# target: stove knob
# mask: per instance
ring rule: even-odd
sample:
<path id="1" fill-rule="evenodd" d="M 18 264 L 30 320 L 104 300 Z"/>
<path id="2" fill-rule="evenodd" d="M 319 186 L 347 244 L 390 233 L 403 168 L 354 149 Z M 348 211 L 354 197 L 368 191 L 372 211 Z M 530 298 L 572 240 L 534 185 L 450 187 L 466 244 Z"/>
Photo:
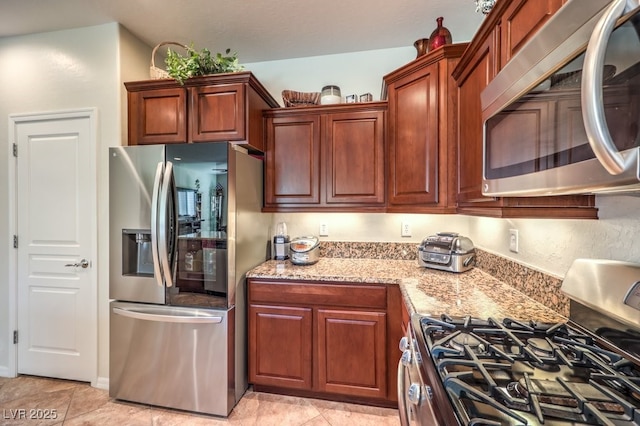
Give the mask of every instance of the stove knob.
<path id="1" fill-rule="evenodd" d="M 399 349 L 404 352 L 405 350 L 409 349 L 409 341 L 407 336 L 403 336 L 405 337 L 402 337 L 399 343 Z"/>
<path id="2" fill-rule="evenodd" d="M 412 404 L 420 406 L 424 401 L 425 397 L 422 391 L 422 386 L 416 383 L 412 383 L 409 387 L 407 391 L 407 395 L 408 399 Z"/>
<path id="3" fill-rule="evenodd" d="M 404 351 L 401 357 L 401 361 L 403 365 L 407 367 L 411 365 L 412 357 L 412 352 L 408 349 Z"/>
<path id="4" fill-rule="evenodd" d="M 412 383 L 407 391 L 407 396 L 410 402 L 418 406 L 424 403 L 426 399 L 433 400 L 433 392 L 431 386 L 422 386 L 416 383 Z"/>
<path id="5" fill-rule="evenodd" d="M 425 386 L 426 394 L 429 400 L 431 401 L 433 398 L 433 391 L 431 387 L 429 386 Z"/>

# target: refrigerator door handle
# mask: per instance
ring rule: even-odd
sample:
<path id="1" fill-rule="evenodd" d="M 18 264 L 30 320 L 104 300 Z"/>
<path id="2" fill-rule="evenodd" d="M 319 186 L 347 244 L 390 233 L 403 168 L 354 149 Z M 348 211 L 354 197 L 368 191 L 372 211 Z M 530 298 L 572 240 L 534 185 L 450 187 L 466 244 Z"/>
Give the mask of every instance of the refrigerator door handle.
<path id="1" fill-rule="evenodd" d="M 160 262 L 159 254 L 158 239 L 159 204 L 160 188 L 162 184 L 163 168 L 163 162 L 159 162 L 157 166 L 154 181 L 151 211 L 151 237 L 152 255 L 154 272 L 154 276 L 158 285 L 163 287 L 163 274 Z"/>
<path id="2" fill-rule="evenodd" d="M 169 236 L 170 226 L 168 214 L 169 206 L 169 190 L 172 194 L 172 199 L 174 199 L 173 192 L 174 181 L 173 172 L 173 164 L 167 161 L 162 182 L 162 186 L 160 194 L 159 237 L 159 253 L 165 282 L 167 287 L 172 287 L 174 283 L 173 276 L 173 271 L 170 264 L 171 262 L 169 258 L 170 248 Z M 175 214 L 175 207 L 171 207 L 172 215 Z M 172 243 L 175 238 L 172 238 Z"/>
<path id="3" fill-rule="evenodd" d="M 173 313 L 166 313 L 158 309 L 147 309 L 141 308 L 137 309 L 129 308 L 123 308 L 113 307 L 113 313 L 119 315 L 135 319 L 162 322 L 179 323 L 202 324 L 206 324 L 221 323 L 223 318 L 217 315 L 212 315 L 196 311 L 192 313 L 185 312 Z"/>

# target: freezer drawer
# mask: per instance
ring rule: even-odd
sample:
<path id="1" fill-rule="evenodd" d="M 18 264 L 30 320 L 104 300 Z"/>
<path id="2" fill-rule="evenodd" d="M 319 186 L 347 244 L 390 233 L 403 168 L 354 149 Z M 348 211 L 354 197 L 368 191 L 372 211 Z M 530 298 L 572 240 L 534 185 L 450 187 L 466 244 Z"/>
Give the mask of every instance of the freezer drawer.
<path id="1" fill-rule="evenodd" d="M 228 328 L 232 320 L 233 312 L 226 310 L 213 310 L 185 308 L 118 302 L 110 302 L 110 374 L 109 393 L 112 398 L 171 408 L 223 416 L 227 416 L 235 404 L 233 381 L 233 360 L 231 356 L 233 345 Z"/>

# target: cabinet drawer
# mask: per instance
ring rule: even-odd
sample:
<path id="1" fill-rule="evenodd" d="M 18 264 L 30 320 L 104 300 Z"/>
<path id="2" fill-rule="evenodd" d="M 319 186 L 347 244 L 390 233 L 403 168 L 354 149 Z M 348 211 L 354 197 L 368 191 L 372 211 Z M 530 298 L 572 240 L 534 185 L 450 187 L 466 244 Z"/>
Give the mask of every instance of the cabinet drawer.
<path id="1" fill-rule="evenodd" d="M 295 281 L 290 282 L 280 281 L 257 281 L 249 279 L 249 303 L 303 304 L 326 305 L 345 307 L 381 309 L 386 309 L 386 286 L 378 286 L 362 284 L 324 284 Z"/>

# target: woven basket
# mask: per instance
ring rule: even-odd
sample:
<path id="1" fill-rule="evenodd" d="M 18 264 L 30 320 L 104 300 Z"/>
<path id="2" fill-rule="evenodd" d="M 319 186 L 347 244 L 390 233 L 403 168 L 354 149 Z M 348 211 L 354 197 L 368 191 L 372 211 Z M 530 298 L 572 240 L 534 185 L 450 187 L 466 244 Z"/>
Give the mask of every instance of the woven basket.
<path id="1" fill-rule="evenodd" d="M 299 107 L 317 105 L 320 103 L 320 92 L 300 92 L 289 90 L 283 90 L 282 93 L 283 102 L 285 107 Z"/>
<path id="2" fill-rule="evenodd" d="M 164 79 L 171 78 L 165 69 L 157 68 L 155 65 L 155 57 L 157 50 L 161 47 L 168 45 L 173 45 L 178 46 L 186 50 L 189 50 L 189 47 L 183 44 L 176 42 L 169 41 L 165 41 L 160 43 L 155 46 L 152 52 L 151 58 L 150 73 L 150 79 Z"/>

